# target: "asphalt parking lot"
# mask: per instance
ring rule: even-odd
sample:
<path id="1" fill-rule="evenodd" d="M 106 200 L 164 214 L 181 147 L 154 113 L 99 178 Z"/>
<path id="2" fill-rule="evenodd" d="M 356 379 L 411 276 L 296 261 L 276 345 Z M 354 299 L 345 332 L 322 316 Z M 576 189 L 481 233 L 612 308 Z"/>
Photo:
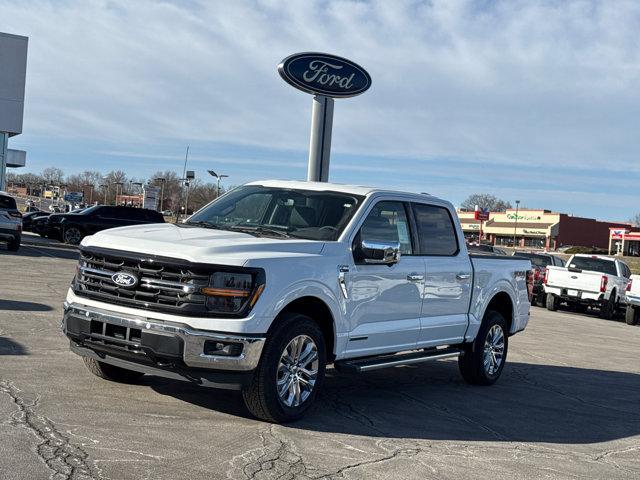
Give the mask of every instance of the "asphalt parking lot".
<path id="1" fill-rule="evenodd" d="M 455 361 L 384 370 L 355 377 L 330 371 L 322 401 L 305 420 L 289 425 L 271 425 L 250 418 L 238 393 L 216 391 L 153 377 L 145 377 L 139 385 L 114 384 L 98 379 L 85 369 L 80 358 L 71 353 L 59 327 L 65 291 L 75 269 L 75 250 L 31 245 L 11 254 L 0 244 L 0 479 L 208 479 L 283 478 L 363 479 L 568 478 L 640 478 L 640 327 L 629 327 L 623 322 L 533 308 L 529 329 L 511 339 L 509 359 L 501 380 L 493 387 L 471 387 L 461 381 Z"/>

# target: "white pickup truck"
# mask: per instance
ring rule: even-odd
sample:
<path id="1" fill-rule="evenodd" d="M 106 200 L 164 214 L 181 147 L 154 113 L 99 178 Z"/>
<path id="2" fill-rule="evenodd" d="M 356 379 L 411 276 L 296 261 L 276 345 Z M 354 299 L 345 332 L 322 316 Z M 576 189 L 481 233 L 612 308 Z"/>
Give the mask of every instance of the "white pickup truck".
<path id="1" fill-rule="evenodd" d="M 328 363 L 340 371 L 360 372 L 457 356 L 462 377 L 471 384 L 490 385 L 498 379 L 506 361 L 509 336 L 524 329 L 529 320 L 531 267 L 529 260 L 503 256 L 469 256 L 453 205 L 432 196 L 326 183 L 264 181 L 238 187 L 198 211 L 184 223 L 148 225 L 109 229 L 83 239 L 78 269 L 66 299 L 63 330 L 70 339 L 72 351 L 84 357 L 87 367 L 99 377 L 119 381 L 132 381 L 145 373 L 190 381 L 214 387 L 241 390 L 248 409 L 259 418 L 280 423 L 298 418 L 309 408 L 321 388 Z"/>
<path id="2" fill-rule="evenodd" d="M 625 290 L 631 273 L 629 268 L 623 261 L 611 257 L 585 254 L 576 254 L 570 258 L 565 267 L 551 266 L 547 267 L 543 282 L 546 295 L 546 305 L 549 310 L 556 310 L 561 302 L 565 302 L 571 307 L 578 311 L 583 311 L 590 306 L 599 308 L 601 317 L 611 319 L 619 308 L 624 304 Z"/>
<path id="3" fill-rule="evenodd" d="M 628 325 L 637 325 L 640 321 L 640 275 L 631 275 L 625 291 L 625 298 L 627 306 L 625 318 Z"/>

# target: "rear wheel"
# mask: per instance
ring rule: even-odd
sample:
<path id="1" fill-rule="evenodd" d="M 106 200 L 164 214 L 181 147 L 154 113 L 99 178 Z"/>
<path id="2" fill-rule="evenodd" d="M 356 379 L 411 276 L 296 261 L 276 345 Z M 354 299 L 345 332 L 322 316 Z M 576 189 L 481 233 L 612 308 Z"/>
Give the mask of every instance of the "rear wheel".
<path id="1" fill-rule="evenodd" d="M 463 377 L 468 383 L 476 385 L 490 385 L 496 382 L 500 376 L 507 358 L 508 344 L 508 336 L 505 319 L 501 314 L 495 311 L 487 311 L 477 336 L 473 343 L 465 345 L 463 352 L 459 358 L 459 369 Z"/>
<path id="2" fill-rule="evenodd" d="M 133 371 L 118 367 L 86 357 L 83 357 L 85 365 L 90 372 L 99 377 L 108 380 L 123 383 L 134 383 L 141 378 L 144 374 L 140 372 Z"/>
<path id="3" fill-rule="evenodd" d="M 21 238 L 19 237 L 15 237 L 7 243 L 7 249 L 10 251 L 18 251 L 20 246 Z"/>
<path id="4" fill-rule="evenodd" d="M 255 417 L 271 422 L 288 422 L 298 419 L 307 411 L 314 401 L 323 383 L 326 365 L 326 350 L 324 337 L 318 325 L 309 317 L 301 314 L 291 313 L 284 316 L 270 333 L 264 348 L 261 359 L 249 386 L 243 390 L 243 398 L 248 409 Z"/>
<path id="5" fill-rule="evenodd" d="M 545 307 L 545 297 L 544 293 L 541 293 L 537 294 L 534 301 L 536 306 L 543 308 Z"/>
<path id="6" fill-rule="evenodd" d="M 639 309 L 638 309 L 631 305 L 627 305 L 626 310 L 625 319 L 627 324 L 630 325 L 637 325 L 639 321 Z"/>
<path id="7" fill-rule="evenodd" d="M 552 293 L 547 293 L 546 296 L 546 308 L 550 311 L 556 311 L 558 308 L 558 301 L 555 295 L 551 294 Z"/>
<path id="8" fill-rule="evenodd" d="M 70 244 L 74 245 L 78 245 L 81 241 L 83 237 L 83 235 L 79 228 L 72 226 L 64 229 L 63 238 L 64 242 Z"/>
<path id="9" fill-rule="evenodd" d="M 601 307 L 600 312 L 600 317 L 604 319 L 610 320 L 614 318 L 616 310 L 617 303 L 615 297 L 615 292 L 612 292 L 608 300 L 605 305 Z"/>

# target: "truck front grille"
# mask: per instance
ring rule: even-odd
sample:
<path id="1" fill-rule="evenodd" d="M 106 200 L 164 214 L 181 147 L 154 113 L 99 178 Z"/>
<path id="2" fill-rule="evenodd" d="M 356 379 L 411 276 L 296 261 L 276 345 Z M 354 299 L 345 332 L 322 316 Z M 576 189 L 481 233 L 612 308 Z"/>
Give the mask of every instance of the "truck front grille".
<path id="1" fill-rule="evenodd" d="M 172 312 L 189 315 L 206 313 L 205 298 L 200 292 L 201 288 L 207 286 L 212 272 L 211 267 L 152 256 L 147 257 L 124 252 L 84 249 L 81 252 L 77 275 L 74 284 L 74 290 L 77 295 L 109 303 L 140 308 Z M 111 278 L 119 273 L 131 274 L 138 281 L 132 286 L 120 286 Z"/>

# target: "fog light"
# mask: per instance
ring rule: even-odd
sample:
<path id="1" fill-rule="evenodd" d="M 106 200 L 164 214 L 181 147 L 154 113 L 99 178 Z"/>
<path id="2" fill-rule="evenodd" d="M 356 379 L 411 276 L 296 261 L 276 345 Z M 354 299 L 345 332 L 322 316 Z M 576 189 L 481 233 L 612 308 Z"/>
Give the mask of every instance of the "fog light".
<path id="1" fill-rule="evenodd" d="M 239 356 L 242 352 L 243 347 L 241 343 L 222 342 L 224 341 L 205 340 L 204 347 L 203 351 L 204 355 L 233 356 Z"/>

